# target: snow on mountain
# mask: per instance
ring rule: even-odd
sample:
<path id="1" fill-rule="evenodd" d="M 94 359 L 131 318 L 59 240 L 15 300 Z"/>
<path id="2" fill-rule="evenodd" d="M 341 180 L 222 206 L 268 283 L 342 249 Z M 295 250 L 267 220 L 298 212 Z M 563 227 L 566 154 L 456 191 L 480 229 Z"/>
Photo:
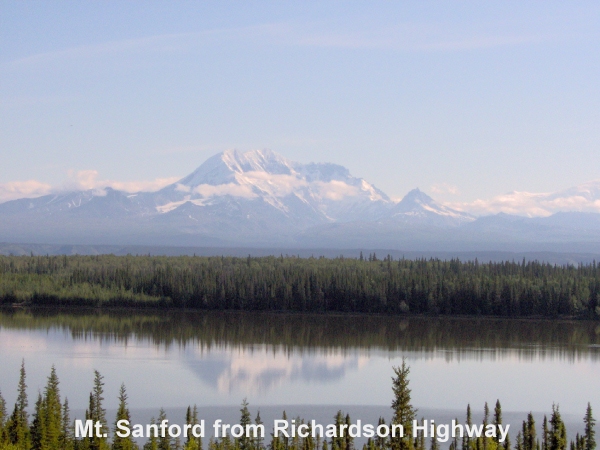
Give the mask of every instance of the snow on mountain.
<path id="1" fill-rule="evenodd" d="M 476 218 L 464 212 L 458 211 L 438 203 L 425 193 L 416 188 L 409 192 L 392 210 L 391 217 L 396 220 L 402 221 L 406 223 L 425 224 L 440 226 L 454 226 L 473 221 Z"/>
<path id="2" fill-rule="evenodd" d="M 546 207 L 553 212 L 558 211 L 600 212 L 600 180 L 596 180 L 548 195 L 542 200 Z"/>
<path id="3" fill-rule="evenodd" d="M 528 217 L 546 217 L 561 212 L 577 212 L 600 213 L 600 180 L 595 180 L 557 192 L 545 193 L 537 193 L 522 191 L 515 191 L 493 197 L 486 200 L 479 199 L 473 202 L 458 204 L 455 206 L 481 216 L 485 216 L 502 212 L 503 213 Z"/>
<path id="4" fill-rule="evenodd" d="M 365 179 L 354 176 L 344 166 L 328 163 L 300 164 L 268 150 L 242 152 L 230 150 L 211 157 L 186 177 L 158 191 L 132 194 L 109 188 L 76 191 L 30 199 L 13 200 L 0 204 L 0 237 L 6 242 L 134 244 L 209 246 L 263 246 L 286 245 L 357 248 L 366 245 L 383 248 L 437 248 L 442 245 L 500 248 L 510 242 L 529 243 L 600 242 L 600 214 L 592 213 L 594 206 L 600 211 L 600 182 L 587 183 L 555 194 L 544 194 L 544 207 L 550 204 L 573 211 L 535 219 L 504 215 L 478 218 L 438 203 L 419 189 L 411 190 L 398 204 Z"/>
<path id="5" fill-rule="evenodd" d="M 347 169 L 339 165 L 314 163 L 302 164 L 291 161 L 269 150 L 258 150 L 243 152 L 229 150 L 212 157 L 188 176 L 156 193 L 155 197 L 155 207 L 158 213 L 168 213 L 187 203 L 200 207 L 228 203 L 237 203 L 259 199 L 290 218 L 313 223 L 354 220 L 358 214 L 365 220 L 371 220 L 383 215 L 393 204 L 388 196 L 363 179 L 352 176 Z"/>

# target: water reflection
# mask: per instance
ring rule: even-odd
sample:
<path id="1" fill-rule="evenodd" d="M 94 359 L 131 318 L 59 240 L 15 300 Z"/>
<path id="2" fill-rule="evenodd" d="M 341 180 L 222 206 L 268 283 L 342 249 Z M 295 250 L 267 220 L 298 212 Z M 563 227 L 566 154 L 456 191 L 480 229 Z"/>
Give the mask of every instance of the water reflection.
<path id="1" fill-rule="evenodd" d="M 348 370 L 356 370 L 367 362 L 368 358 L 355 355 L 341 354 L 326 356 L 322 354 L 309 357 L 298 354 L 288 354 L 285 358 L 278 357 L 277 352 L 273 353 L 264 345 L 241 350 L 231 353 L 224 351 L 215 351 L 199 355 L 195 352 L 188 352 L 183 358 L 187 366 L 202 380 L 219 392 L 224 393 L 242 392 L 256 394 L 263 394 L 285 383 L 300 381 L 307 383 L 319 383 L 332 382 L 343 379 Z"/>
<path id="2" fill-rule="evenodd" d="M 600 323 L 592 321 L 510 320 L 494 319 L 365 316 L 190 312 L 88 311 L 19 311 L 0 312 L 0 327 L 8 329 L 64 330 L 75 340 L 97 340 L 127 344 L 132 340 L 146 340 L 162 348 L 194 346 L 207 351 L 223 348 L 231 350 L 262 346 L 288 354 L 292 352 L 326 352 L 358 349 L 419 352 L 424 356 L 439 357 L 439 352 L 443 353 L 445 359 L 492 359 L 518 356 L 527 360 L 550 357 L 574 361 L 581 357 L 597 360 L 600 356 Z"/>
<path id="3" fill-rule="evenodd" d="M 25 357 L 31 394 L 43 389 L 51 365 L 55 364 L 73 407 L 85 408 L 95 368 L 105 375 L 107 399 L 116 408 L 116 395 L 121 381 L 128 386 L 132 408 L 181 407 L 195 402 L 201 405 L 237 405 L 246 396 L 252 404 L 273 405 L 300 404 L 341 405 L 389 405 L 391 368 L 405 357 L 409 360 L 414 399 L 417 406 L 435 408 L 463 409 L 467 402 L 477 406 L 501 398 L 508 410 L 548 410 L 553 402 L 560 403 L 563 411 L 580 413 L 590 399 L 600 398 L 600 326 L 595 322 L 573 321 L 514 321 L 487 319 L 407 318 L 372 316 L 342 316 L 179 312 L 83 311 L 12 311 L 0 312 L 0 388 L 9 403 L 13 403 L 21 359 Z"/>

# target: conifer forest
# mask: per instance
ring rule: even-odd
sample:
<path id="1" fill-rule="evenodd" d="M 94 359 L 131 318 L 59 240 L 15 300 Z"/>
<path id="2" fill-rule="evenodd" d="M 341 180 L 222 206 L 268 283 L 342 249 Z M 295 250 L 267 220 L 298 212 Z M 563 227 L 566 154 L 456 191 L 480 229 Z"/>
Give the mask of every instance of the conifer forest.
<path id="1" fill-rule="evenodd" d="M 215 310 L 311 312 L 342 312 L 392 314 L 465 315 L 509 317 L 563 317 L 596 319 L 600 318 L 600 265 L 559 266 L 535 261 L 489 262 L 429 259 L 413 260 L 395 260 L 389 256 L 381 259 L 375 254 L 355 259 L 300 258 L 292 256 L 248 258 L 226 257 L 92 256 L 0 256 L 0 305 L 175 308 Z"/>
<path id="2" fill-rule="evenodd" d="M 0 393 L 0 450 L 197 450 L 205 448 L 211 450 L 355 450 L 354 438 L 348 432 L 352 419 L 341 411 L 332 414 L 333 436 L 328 439 L 320 433 L 311 433 L 309 422 L 300 417 L 295 419 L 296 424 L 306 424 L 306 432 L 288 436 L 245 432 L 237 437 L 226 435 L 218 438 L 197 436 L 190 432 L 184 438 L 179 431 L 175 437 L 157 425 L 168 419 L 165 410 L 161 408 L 156 417 L 151 420 L 147 441 L 141 444 L 130 435 L 125 437 L 120 421 L 131 422 L 126 389 L 122 383 L 118 396 L 119 403 L 114 422 L 109 424 L 104 406 L 105 395 L 103 376 L 94 370 L 94 382 L 89 397 L 89 405 L 85 412 L 85 420 L 97 424 L 98 432 L 77 433 L 75 422 L 71 416 L 67 398 L 62 399 L 59 378 L 53 366 L 43 392 L 39 392 L 30 416 L 24 361 L 21 366 L 16 401 L 11 411 Z M 540 436 L 533 415 L 529 412 L 521 427 L 512 438 L 508 432 L 503 439 L 500 434 L 474 437 L 465 431 L 461 437 L 458 433 L 450 439 L 449 450 L 595 450 L 595 420 L 589 402 L 583 418 L 584 431 L 568 441 L 566 426 L 562 419 L 558 405 L 553 405 L 550 416 L 544 415 Z M 411 403 L 411 390 L 409 386 L 410 369 L 404 360 L 401 366 L 393 368 L 391 414 L 386 426 L 386 417 L 380 417 L 377 426 L 389 429 L 401 425 L 402 432 L 382 437 L 378 433 L 362 445 L 362 450 L 439 450 L 439 440 L 435 433 L 427 437 L 421 429 L 412 431 L 413 424 L 425 423 Z M 487 402 L 484 406 L 484 416 L 480 427 L 473 423 L 470 405 L 467 405 L 465 417 L 455 422 L 464 424 L 465 429 L 474 428 L 497 430 L 503 428 L 502 408 L 499 399 L 491 412 Z M 241 404 L 239 426 L 248 431 L 248 425 L 263 425 L 259 411 L 253 419 L 245 399 Z M 189 406 L 185 420 L 190 429 L 199 422 L 197 406 Z M 284 410 L 282 418 L 287 419 Z"/>

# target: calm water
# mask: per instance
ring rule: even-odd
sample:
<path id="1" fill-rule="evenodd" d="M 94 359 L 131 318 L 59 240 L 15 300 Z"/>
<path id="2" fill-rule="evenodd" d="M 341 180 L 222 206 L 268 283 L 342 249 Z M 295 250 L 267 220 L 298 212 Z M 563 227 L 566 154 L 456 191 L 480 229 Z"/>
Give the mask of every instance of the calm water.
<path id="1" fill-rule="evenodd" d="M 264 314 L 244 314 L 93 312 L 0 312 L 0 388 L 9 405 L 15 401 L 20 361 L 25 359 L 30 404 L 44 385 L 51 366 L 55 364 L 61 383 L 62 396 L 67 395 L 73 409 L 86 408 L 95 368 L 104 374 L 106 405 L 114 409 L 119 385 L 125 382 L 132 410 L 157 410 L 161 407 L 178 409 L 194 403 L 207 408 L 237 406 L 245 396 L 252 405 L 285 405 L 329 406 L 348 405 L 365 410 L 386 408 L 390 405 L 392 368 L 406 358 L 410 366 L 413 403 L 423 411 L 434 410 L 463 411 L 468 403 L 480 410 L 486 400 L 492 405 L 499 397 L 505 411 L 550 411 L 552 403 L 558 403 L 563 413 L 583 416 L 587 402 L 600 403 L 600 323 L 588 322 L 510 321 L 482 319 L 446 319 Z"/>

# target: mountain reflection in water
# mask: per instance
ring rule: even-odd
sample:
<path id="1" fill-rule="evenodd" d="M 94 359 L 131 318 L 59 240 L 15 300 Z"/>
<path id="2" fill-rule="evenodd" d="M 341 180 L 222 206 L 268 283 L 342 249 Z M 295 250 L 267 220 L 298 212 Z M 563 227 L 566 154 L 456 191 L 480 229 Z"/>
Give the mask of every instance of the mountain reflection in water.
<path id="1" fill-rule="evenodd" d="M 192 354 L 187 354 L 184 358 L 186 365 L 202 380 L 222 393 L 231 393 L 237 391 L 242 391 L 248 393 L 263 393 L 285 382 L 300 380 L 306 382 L 324 383 L 342 379 L 348 370 L 357 370 L 366 358 L 354 355 L 333 355 L 328 357 L 322 354 L 306 358 L 301 355 L 292 353 L 283 358 L 277 357 L 264 346 L 260 346 L 247 350 L 238 350 L 232 354 L 219 351 L 211 352 L 200 358 Z"/>
<path id="2" fill-rule="evenodd" d="M 199 405 L 237 405 L 246 396 L 251 403 L 265 405 L 310 404 L 387 405 L 391 397 L 390 380 L 393 365 L 398 365 L 405 356 L 411 366 L 411 383 L 415 405 L 424 407 L 462 409 L 470 402 L 476 405 L 501 399 L 507 410 L 547 410 L 557 401 L 564 412 L 582 413 L 588 401 L 600 397 L 600 389 L 595 381 L 600 377 L 600 323 L 584 321 L 508 320 L 457 318 L 190 312 L 46 310 L 0 312 L 0 388 L 9 405 L 14 399 L 20 361 L 25 358 L 31 395 L 44 387 L 51 365 L 55 365 L 65 393 L 73 407 L 85 408 L 94 368 L 105 376 L 108 405 L 115 402 L 120 382 L 127 385 L 132 408 L 181 407 L 193 402 Z"/>

